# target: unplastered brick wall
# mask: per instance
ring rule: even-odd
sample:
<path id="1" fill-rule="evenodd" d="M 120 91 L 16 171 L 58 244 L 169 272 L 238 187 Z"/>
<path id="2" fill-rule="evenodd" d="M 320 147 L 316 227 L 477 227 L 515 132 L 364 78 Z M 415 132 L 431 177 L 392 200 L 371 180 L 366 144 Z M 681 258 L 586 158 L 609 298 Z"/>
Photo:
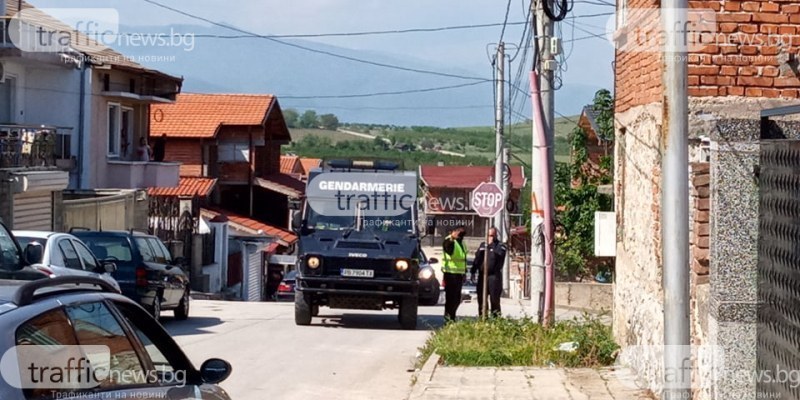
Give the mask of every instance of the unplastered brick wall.
<path id="1" fill-rule="evenodd" d="M 797 98 L 800 87 L 796 58 L 800 49 L 800 2 L 794 1 L 689 1 L 690 8 L 711 10 L 715 12 L 715 27 L 711 32 L 698 35 L 697 46 L 692 46 L 688 59 L 688 83 L 690 96 L 736 96 L 778 98 Z"/>
<path id="2" fill-rule="evenodd" d="M 615 74 L 615 108 L 617 112 L 624 112 L 633 107 L 660 102 L 663 95 L 662 77 L 663 69 L 663 61 L 660 53 L 656 51 L 626 51 L 626 43 L 634 39 L 628 37 L 630 29 L 627 29 L 625 24 L 621 24 L 615 36 L 616 45 Z M 656 14 L 647 10 L 657 10 L 660 6 L 660 2 L 652 0 L 628 0 L 626 17 L 627 21 L 636 21 L 634 25 L 638 29 L 649 31 L 657 29 L 659 22 Z"/>

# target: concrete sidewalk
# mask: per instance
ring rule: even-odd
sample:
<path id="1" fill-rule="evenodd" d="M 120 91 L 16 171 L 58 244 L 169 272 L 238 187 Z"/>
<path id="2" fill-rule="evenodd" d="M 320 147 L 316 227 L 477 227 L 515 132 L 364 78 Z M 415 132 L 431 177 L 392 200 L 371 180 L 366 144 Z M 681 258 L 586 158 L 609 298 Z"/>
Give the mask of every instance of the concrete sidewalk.
<path id="1" fill-rule="evenodd" d="M 523 367 L 503 368 L 469 367 L 446 367 L 439 364 L 439 356 L 433 355 L 418 373 L 408 400 L 494 399 L 503 400 L 562 400 L 566 399 L 583 400 L 633 400 L 656 399 L 646 392 L 630 388 L 622 384 L 611 369 L 556 369 Z"/>

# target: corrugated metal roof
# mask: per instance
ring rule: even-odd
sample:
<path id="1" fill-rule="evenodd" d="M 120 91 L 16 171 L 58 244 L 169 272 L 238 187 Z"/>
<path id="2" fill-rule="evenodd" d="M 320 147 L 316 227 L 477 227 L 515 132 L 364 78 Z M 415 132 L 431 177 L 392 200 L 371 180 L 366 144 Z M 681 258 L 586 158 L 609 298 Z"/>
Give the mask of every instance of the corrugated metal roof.
<path id="1" fill-rule="evenodd" d="M 211 193 L 216 185 L 217 179 L 209 178 L 181 177 L 177 187 L 152 187 L 148 189 L 148 195 L 153 196 L 193 197 L 195 196 L 202 197 L 208 197 Z"/>
<path id="2" fill-rule="evenodd" d="M 275 97 L 271 95 L 227 94 L 204 94 L 184 93 L 178 95 L 175 103 L 152 105 L 150 115 L 151 125 L 150 130 L 151 134 L 158 136 L 165 133 L 168 137 L 179 138 L 211 138 L 215 137 L 220 127 L 225 125 L 232 126 L 261 126 L 267 118 L 270 109 L 275 101 Z"/>
<path id="3" fill-rule="evenodd" d="M 420 167 L 420 177 L 425 185 L 430 188 L 445 188 L 472 189 L 481 183 L 489 181 L 493 178 L 494 170 L 494 166 L 438 166 L 424 165 Z M 526 179 L 524 169 L 520 166 L 512 166 L 510 180 L 512 187 L 518 189 L 524 187 L 526 183 Z"/>

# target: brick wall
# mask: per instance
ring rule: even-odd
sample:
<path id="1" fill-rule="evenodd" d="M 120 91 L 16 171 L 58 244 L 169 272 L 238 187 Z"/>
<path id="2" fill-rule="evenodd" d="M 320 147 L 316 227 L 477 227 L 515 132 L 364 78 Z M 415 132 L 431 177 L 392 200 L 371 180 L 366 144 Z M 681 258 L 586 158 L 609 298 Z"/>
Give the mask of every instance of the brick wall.
<path id="1" fill-rule="evenodd" d="M 656 52 L 631 52 L 617 51 L 615 62 L 615 107 L 618 112 L 624 112 L 632 107 L 644 105 L 660 101 L 663 95 L 662 80 L 663 65 L 660 54 Z M 655 30 L 659 22 L 654 13 L 643 13 L 641 9 L 657 9 L 661 3 L 657 0 L 629 0 L 627 6 L 629 11 L 626 17 L 628 21 L 635 21 L 639 29 Z M 627 33 L 624 29 L 617 32 L 618 48 L 628 41 Z"/>
<path id="2" fill-rule="evenodd" d="M 187 176 L 198 177 L 202 176 L 202 142 L 199 140 L 175 139 L 169 139 L 165 148 L 165 161 L 181 162 L 180 173 L 181 176 Z"/>

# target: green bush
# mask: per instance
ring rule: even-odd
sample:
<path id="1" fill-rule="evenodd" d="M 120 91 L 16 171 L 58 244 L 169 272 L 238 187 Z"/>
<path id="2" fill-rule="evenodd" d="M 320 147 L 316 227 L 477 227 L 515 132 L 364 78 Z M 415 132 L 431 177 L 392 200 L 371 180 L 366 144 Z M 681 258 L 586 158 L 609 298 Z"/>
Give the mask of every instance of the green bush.
<path id="1" fill-rule="evenodd" d="M 486 319 L 466 319 L 446 325 L 433 333 L 421 350 L 421 363 L 435 352 L 440 355 L 446 365 L 459 366 L 550 366 L 572 368 L 594 368 L 613 364 L 618 346 L 614 341 L 611 328 L 595 318 L 585 316 L 581 319 L 558 322 L 548 328 L 529 319 L 494 318 Z M 567 342 L 577 342 L 577 349 L 571 352 L 559 350 L 557 346 Z"/>

